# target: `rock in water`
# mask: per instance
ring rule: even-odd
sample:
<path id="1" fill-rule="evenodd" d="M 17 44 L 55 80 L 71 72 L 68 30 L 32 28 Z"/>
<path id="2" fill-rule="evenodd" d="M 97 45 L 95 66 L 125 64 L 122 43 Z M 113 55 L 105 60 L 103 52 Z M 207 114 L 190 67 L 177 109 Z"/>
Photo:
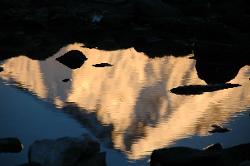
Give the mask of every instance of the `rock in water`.
<path id="1" fill-rule="evenodd" d="M 62 80 L 64 82 L 68 82 L 72 80 L 67 78 Z"/>
<path id="2" fill-rule="evenodd" d="M 218 150 L 202 150 L 194 149 L 186 147 L 178 147 L 166 148 L 154 150 L 151 156 L 150 166 L 185 166 L 189 165 L 194 166 L 210 166 L 214 165 L 219 166 L 240 166 L 238 165 L 247 166 L 249 165 L 250 155 L 250 144 L 242 144 L 230 148 Z"/>
<path id="3" fill-rule="evenodd" d="M 55 59 L 58 61 L 68 67 L 72 69 L 80 68 L 84 63 L 87 59 L 85 55 L 80 51 L 76 50 L 72 50 L 68 52 L 61 56 Z"/>
<path id="4" fill-rule="evenodd" d="M 221 144 L 219 143 L 215 143 L 217 144 L 212 144 L 204 148 L 203 150 L 207 151 L 211 151 L 222 150 L 223 148 Z"/>
<path id="5" fill-rule="evenodd" d="M 95 64 L 92 66 L 97 67 L 109 67 L 114 66 L 108 63 L 98 63 L 100 64 Z"/>
<path id="6" fill-rule="evenodd" d="M 175 147 L 171 148 L 166 148 L 155 150 L 153 152 L 151 156 L 150 166 L 155 166 L 185 166 L 189 165 L 196 166 L 202 165 L 204 166 L 208 166 L 212 165 L 212 163 L 220 157 L 220 153 L 212 153 L 205 151 L 200 150 L 186 147 Z"/>
<path id="7" fill-rule="evenodd" d="M 0 154 L 1 152 L 8 153 L 17 153 L 22 151 L 23 147 L 23 146 L 19 139 L 15 138 L 3 138 L 1 139 L 0 140 Z"/>
<path id="8" fill-rule="evenodd" d="M 208 132 L 213 133 L 223 133 L 231 131 L 230 130 L 230 129 L 223 127 L 219 125 L 213 124 L 215 125 L 210 126 L 214 128 L 210 131 Z"/>
<path id="9" fill-rule="evenodd" d="M 43 166 L 78 166 L 82 165 L 87 166 L 106 166 L 105 157 L 105 153 L 100 153 L 100 145 L 98 142 L 88 135 L 83 135 L 82 137 L 76 138 L 66 137 L 55 140 L 46 140 L 36 141 L 30 146 L 29 151 L 29 163 L 37 163 Z"/>
<path id="10" fill-rule="evenodd" d="M 4 68 L 0 66 L 0 72 L 4 71 Z"/>

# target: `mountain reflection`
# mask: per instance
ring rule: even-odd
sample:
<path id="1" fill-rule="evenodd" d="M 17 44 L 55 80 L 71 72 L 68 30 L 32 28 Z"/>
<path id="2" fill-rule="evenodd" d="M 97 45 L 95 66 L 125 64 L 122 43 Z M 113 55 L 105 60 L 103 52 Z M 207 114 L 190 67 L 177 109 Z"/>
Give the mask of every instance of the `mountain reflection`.
<path id="1" fill-rule="evenodd" d="M 8 82 L 11 82 L 23 87 L 40 98 L 50 101 L 60 108 L 64 108 L 67 113 L 74 115 L 73 117 L 92 130 L 95 135 L 100 136 L 99 132 L 106 133 L 103 137 L 109 137 L 114 147 L 126 153 L 130 159 L 138 159 L 149 154 L 153 150 L 165 146 L 169 146 L 179 139 L 189 137 L 193 135 L 207 135 L 211 124 L 218 123 L 227 123 L 235 113 L 243 111 L 250 104 L 250 97 L 249 93 L 250 87 L 247 76 L 250 70 L 246 67 L 241 69 L 238 76 L 230 83 L 241 84 L 241 87 L 218 91 L 195 96 L 180 96 L 170 93 L 170 89 L 182 85 L 200 85 L 205 84 L 202 80 L 198 79 L 195 68 L 195 61 L 184 57 L 179 58 L 173 57 L 166 57 L 150 59 L 142 53 L 136 52 L 133 48 L 129 49 L 114 51 L 103 51 L 96 49 L 90 49 L 82 47 L 78 44 L 66 46 L 53 56 L 45 61 L 35 61 L 23 56 L 6 60 L 3 65 L 5 70 L 0 73 L 0 77 Z M 54 60 L 68 50 L 79 49 L 88 59 L 80 69 L 71 70 Z M 96 68 L 91 65 L 99 63 L 108 63 L 114 65 L 107 68 Z M 112 126 L 107 130 L 103 131 L 92 129 L 98 126 Z M 73 81 L 65 83 L 61 81 L 67 77 Z M 85 121 L 91 121 L 92 118 L 92 123 L 82 122 Z"/>

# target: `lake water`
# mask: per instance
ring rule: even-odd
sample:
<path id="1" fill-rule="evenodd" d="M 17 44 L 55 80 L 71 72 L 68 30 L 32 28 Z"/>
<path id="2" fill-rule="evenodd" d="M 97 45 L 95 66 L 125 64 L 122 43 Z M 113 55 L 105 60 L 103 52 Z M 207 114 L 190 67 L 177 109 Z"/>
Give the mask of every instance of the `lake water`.
<path id="1" fill-rule="evenodd" d="M 21 55 L 1 62 L 1 66 L 5 69 L 0 74 L 0 137 L 19 137 L 23 143 L 25 148 L 20 154 L 0 154 L 0 162 L 2 166 L 8 166 L 21 164 L 27 161 L 27 151 L 30 144 L 36 140 L 46 138 L 56 138 L 66 136 L 79 136 L 84 133 L 89 133 L 98 139 L 102 145 L 102 150 L 107 152 L 107 160 L 108 166 L 123 165 L 146 165 L 152 151 L 157 148 L 176 146 L 186 146 L 198 148 L 202 148 L 210 144 L 218 142 L 222 143 L 225 148 L 242 143 L 249 143 L 250 137 L 250 119 L 249 115 L 250 105 L 250 67 L 246 66 L 240 69 L 239 74 L 229 83 L 242 85 L 238 87 L 211 92 L 207 92 L 199 95 L 179 95 L 169 92 L 173 88 L 185 85 L 205 85 L 204 81 L 199 79 L 195 67 L 196 61 L 190 57 L 194 55 L 182 57 L 167 56 L 159 58 L 150 58 L 143 53 L 137 52 L 134 48 L 114 51 L 103 51 L 96 48 L 88 49 L 79 44 L 71 44 L 64 47 L 45 61 L 33 60 Z M 88 59 L 81 68 L 73 70 L 54 60 L 70 50 L 81 50 Z M 209 133 L 212 124 L 220 124 L 233 130 L 227 133 Z M 112 67 L 97 68 L 92 65 L 103 62 L 110 63 Z M 72 79 L 68 82 L 63 82 L 62 79 Z"/>

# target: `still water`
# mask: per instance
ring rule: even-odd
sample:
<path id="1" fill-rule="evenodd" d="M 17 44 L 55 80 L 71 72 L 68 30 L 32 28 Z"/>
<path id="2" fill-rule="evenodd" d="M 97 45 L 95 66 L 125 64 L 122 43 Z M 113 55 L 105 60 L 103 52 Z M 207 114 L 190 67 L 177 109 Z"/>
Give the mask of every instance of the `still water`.
<path id="1" fill-rule="evenodd" d="M 250 137 L 250 119 L 249 115 L 250 99 L 250 83 L 249 79 L 250 67 L 246 66 L 240 69 L 239 73 L 230 83 L 242 85 L 238 87 L 211 92 L 207 92 L 199 95 L 177 95 L 170 92 L 172 88 L 185 85 L 205 85 L 205 82 L 198 78 L 195 66 L 196 60 L 189 58 L 193 55 L 182 57 L 168 56 L 150 59 L 143 53 L 137 52 L 134 48 L 114 51 L 103 51 L 96 48 L 88 49 L 79 44 L 71 44 L 64 47 L 51 57 L 44 61 L 31 60 L 25 56 L 20 56 L 3 61 L 1 65 L 4 69 L 0 74 L 0 96 L 2 104 L 0 106 L 0 137 L 14 136 L 23 140 L 26 148 L 23 153 L 12 155 L 13 154 L 4 155 L 0 154 L 0 160 L 7 165 L 21 164 L 27 161 L 26 156 L 28 146 L 35 140 L 45 138 L 55 138 L 65 136 L 77 136 L 87 131 L 99 139 L 103 147 L 103 151 L 107 151 L 108 165 L 146 165 L 151 152 L 156 148 L 175 146 L 185 146 L 201 148 L 212 143 L 220 142 L 226 147 L 242 143 L 249 143 Z M 54 60 L 70 50 L 80 50 L 88 59 L 81 68 L 73 70 Z M 209 133 L 212 124 L 220 124 L 233 130 L 227 133 Z M 111 63 L 112 67 L 97 68 L 93 65 L 99 63 Z M 70 82 L 63 82 L 62 79 L 70 79 Z"/>

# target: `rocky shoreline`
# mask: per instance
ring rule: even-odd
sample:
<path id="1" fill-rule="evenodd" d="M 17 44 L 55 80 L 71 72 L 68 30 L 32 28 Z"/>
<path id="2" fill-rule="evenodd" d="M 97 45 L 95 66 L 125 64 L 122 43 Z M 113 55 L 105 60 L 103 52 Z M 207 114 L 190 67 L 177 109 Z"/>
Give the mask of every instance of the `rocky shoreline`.
<path id="1" fill-rule="evenodd" d="M 82 165 L 89 166 L 106 166 L 106 153 L 100 151 L 100 145 L 97 140 L 86 134 L 79 137 L 67 137 L 59 138 L 55 140 L 47 139 L 36 141 L 29 147 L 28 156 L 28 163 L 19 166 L 78 166 Z M 179 166 L 190 165 L 195 166 L 201 165 L 208 166 L 212 165 L 219 166 L 249 166 L 250 156 L 250 144 L 242 144 L 227 148 L 224 149 L 220 143 L 215 143 L 201 150 L 187 147 L 174 147 L 158 149 L 154 150 L 151 155 L 150 166 L 166 166 L 164 165 L 173 166 Z M 21 143 L 17 138 L 13 138 L 0 139 L 0 152 L 9 152 L 16 153 L 20 152 Z"/>
<path id="2" fill-rule="evenodd" d="M 150 57 L 170 55 L 178 56 L 182 55 L 186 55 L 194 51 L 196 58 L 214 59 L 224 61 L 236 61 L 249 64 L 249 60 L 245 61 L 250 51 L 248 47 L 250 32 L 249 28 L 250 24 L 249 2 L 245 0 L 235 1 L 237 0 L 202 0 L 198 1 L 180 0 L 96 0 L 80 1 L 56 0 L 52 2 L 45 0 L 37 2 L 30 0 L 26 0 L 21 2 L 14 0 L 9 1 L 5 0 L 0 0 L 0 17 L 3 22 L 0 28 L 1 32 L 0 37 L 1 59 L 5 59 L 9 57 L 24 54 L 35 59 L 44 59 L 50 56 L 63 45 L 74 42 L 82 42 L 88 47 L 98 47 L 99 49 L 110 50 L 132 47 L 139 51 L 145 52 Z"/>

